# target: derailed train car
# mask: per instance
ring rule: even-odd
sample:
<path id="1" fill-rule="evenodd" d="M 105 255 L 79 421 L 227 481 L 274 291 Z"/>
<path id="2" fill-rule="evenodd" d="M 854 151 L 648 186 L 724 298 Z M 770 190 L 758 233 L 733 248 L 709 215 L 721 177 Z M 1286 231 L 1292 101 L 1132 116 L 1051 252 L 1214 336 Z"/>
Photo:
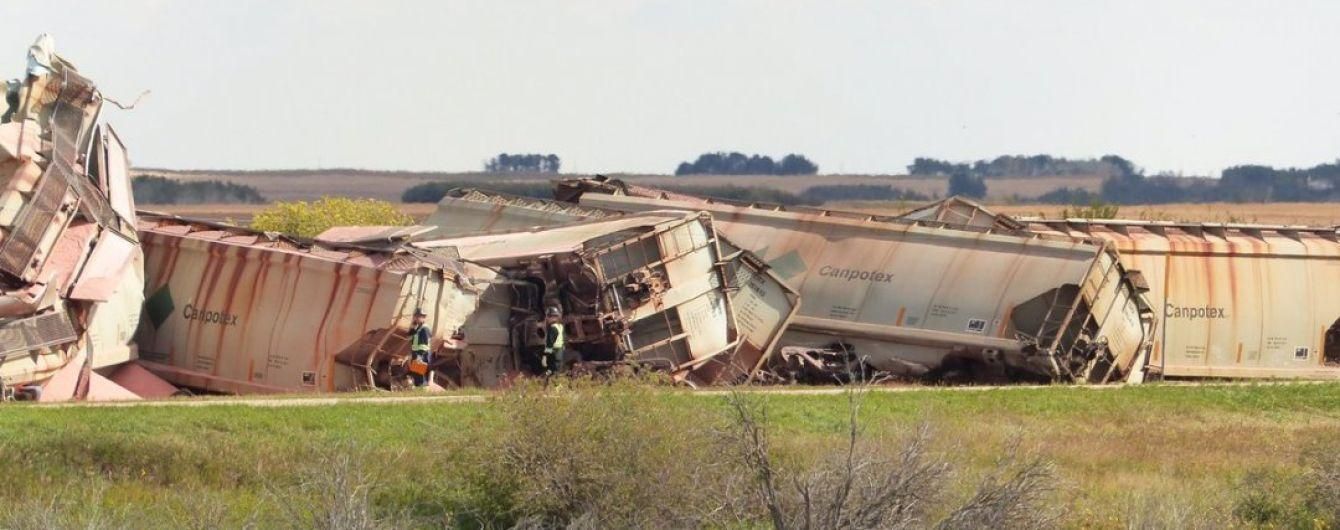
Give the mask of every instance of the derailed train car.
<path id="1" fill-rule="evenodd" d="M 434 334 L 430 344 L 439 351 L 456 347 L 457 331 L 464 327 L 479 305 L 483 282 L 494 276 L 488 269 L 462 263 L 449 257 L 403 246 L 394 238 L 376 247 L 343 241 L 326 244 L 299 241 L 236 227 L 144 214 L 140 225 L 148 279 L 143 319 L 136 339 L 140 349 L 141 364 L 175 384 L 209 392 L 240 393 L 316 392 L 398 387 L 407 383 L 404 364 L 409 348 L 408 330 L 413 311 L 422 309 Z"/>
<path id="2" fill-rule="evenodd" d="M 135 394 L 103 377 L 119 378 L 112 368 L 136 357 L 132 339 L 142 300 L 141 254 L 135 230 L 136 221 L 125 150 L 117 136 L 101 119 L 104 99 L 95 86 L 68 61 L 54 53 L 51 37 L 42 35 L 29 50 L 26 77 L 6 84 L 6 108 L 0 122 L 0 381 L 7 397 L 78 398 L 136 398 Z M 56 384 L 51 384 L 58 371 L 64 374 Z"/>
<path id="3" fill-rule="evenodd" d="M 839 212 L 800 211 L 683 197 L 642 189 L 634 197 L 621 182 L 588 180 L 561 182 L 555 196 L 584 206 L 632 213 L 668 208 L 710 212 L 723 236 L 761 256 L 776 273 L 800 292 L 804 304 L 780 343 L 809 357 L 860 358 L 876 369 L 899 374 L 945 378 L 1090 381 L 1139 380 L 1153 332 L 1154 314 L 1143 298 L 1138 280 L 1129 275 L 1112 248 L 1100 240 L 1036 236 L 1008 223 L 967 226 L 936 220 L 913 220 Z"/>
<path id="4" fill-rule="evenodd" d="M 566 223 L 561 226 L 475 234 L 415 242 L 419 248 L 452 248 L 465 260 L 495 268 L 513 295 L 511 306 L 495 304 L 481 311 L 482 318 L 466 330 L 466 337 L 491 337 L 496 350 L 509 352 L 492 356 L 516 369 L 535 371 L 543 341 L 543 317 L 547 308 L 560 307 L 568 333 L 569 350 L 579 358 L 578 368 L 615 364 L 632 364 L 667 371 L 679 380 L 698 385 L 749 380 L 760 368 L 798 305 L 798 296 L 755 262 L 739 255 L 723 256 L 709 215 L 680 212 L 654 212 L 602 220 Z M 483 223 L 520 223 L 538 211 L 549 211 L 554 223 L 583 216 L 577 209 L 474 191 L 475 205 L 491 203 L 495 215 L 477 217 L 475 207 L 447 208 L 439 221 L 455 230 Z M 489 366 L 473 360 L 461 366 Z"/>
<path id="5" fill-rule="evenodd" d="M 519 374 L 538 374 L 545 308 L 562 306 L 571 349 L 581 355 L 579 369 L 632 364 L 668 371 L 687 383 L 700 384 L 745 380 L 761 365 L 795 306 L 795 293 L 750 281 L 758 265 L 722 260 L 710 222 L 698 215 L 675 212 L 621 217 L 619 222 L 477 235 L 409 244 L 409 238 L 425 236 L 429 228 L 350 227 L 333 229 L 305 242 L 236 227 L 150 214 L 140 216 L 149 285 L 138 341 L 143 365 L 172 383 L 209 392 L 256 393 L 397 388 L 405 384 L 409 317 L 416 308 L 424 309 L 434 335 L 432 368 L 441 384 L 494 387 Z M 730 299 L 727 275 L 764 294 Z M 752 326 L 740 326 L 736 315 L 748 309 Z"/>
<path id="6" fill-rule="evenodd" d="M 725 292 L 734 310 L 735 323 L 739 331 L 740 342 L 730 362 L 715 361 L 710 368 L 714 370 L 729 366 L 729 371 L 711 374 L 709 378 L 720 383 L 751 381 L 767 374 L 762 370 L 770 358 L 784 328 L 797 311 L 801 302 L 798 293 L 783 281 L 752 253 L 739 248 L 717 234 L 726 279 Z M 618 211 L 584 207 L 566 202 L 525 197 L 478 189 L 455 189 L 449 191 L 439 203 L 435 212 L 424 222 L 434 228 L 429 235 L 446 233 L 477 234 L 501 227 L 528 227 L 533 230 L 594 220 L 609 220 L 629 214 Z"/>
<path id="7" fill-rule="evenodd" d="M 1150 370 L 1168 377 L 1259 378 L 1340 378 L 1340 239 L 1335 228 L 1239 224 L 1191 223 L 1072 219 L 1068 220 L 1027 220 L 1032 231 L 1108 241 L 1117 248 L 1126 267 L 1140 270 L 1149 283 L 1149 299 L 1161 323 L 1149 362 Z"/>

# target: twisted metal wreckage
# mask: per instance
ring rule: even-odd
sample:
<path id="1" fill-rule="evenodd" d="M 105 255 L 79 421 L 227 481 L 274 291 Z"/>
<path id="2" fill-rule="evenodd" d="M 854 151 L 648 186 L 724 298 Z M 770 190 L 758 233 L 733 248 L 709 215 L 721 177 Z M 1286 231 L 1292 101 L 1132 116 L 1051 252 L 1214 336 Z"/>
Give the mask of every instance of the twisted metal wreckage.
<path id="1" fill-rule="evenodd" d="M 836 382 L 879 374 L 954 382 L 1054 381 L 1104 383 L 1161 377 L 1338 378 L 1340 372 L 1340 248 L 1334 228 L 1009 218 L 955 197 L 896 216 L 719 201 L 597 178 L 557 181 L 554 200 L 529 199 L 481 190 L 451 190 L 421 227 L 337 227 L 310 240 L 134 210 L 125 148 L 101 116 L 105 97 L 67 61 L 55 55 L 45 35 L 30 50 L 26 77 L 7 84 L 7 108 L 0 126 L 0 277 L 0 378 L 6 399 L 131 399 L 173 395 L 179 388 L 224 393 L 317 392 L 406 387 L 410 315 L 422 309 L 433 332 L 433 381 L 442 386 L 499 386 L 520 375 L 539 374 L 546 311 L 559 307 L 568 334 L 572 370 L 651 369 L 690 385 L 785 381 Z"/>

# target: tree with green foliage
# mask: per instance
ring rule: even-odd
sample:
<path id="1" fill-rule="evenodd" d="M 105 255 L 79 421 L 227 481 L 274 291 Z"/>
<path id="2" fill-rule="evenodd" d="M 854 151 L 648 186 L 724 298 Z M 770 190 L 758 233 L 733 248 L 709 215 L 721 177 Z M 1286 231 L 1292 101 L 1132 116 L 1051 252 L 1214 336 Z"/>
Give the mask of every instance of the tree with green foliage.
<path id="1" fill-rule="evenodd" d="M 788 154 L 779 162 L 766 155 L 748 155 L 738 152 L 716 152 L 702 154 L 694 162 L 684 162 L 678 165 L 675 172 L 676 175 L 706 174 L 725 175 L 810 175 L 818 173 L 818 166 L 804 156 L 797 154 Z"/>
<path id="2" fill-rule="evenodd" d="M 502 153 L 485 162 L 484 167 L 485 171 L 493 173 L 497 172 L 548 173 L 559 173 L 561 166 L 561 160 L 556 154 L 514 154 Z"/>
<path id="3" fill-rule="evenodd" d="M 405 226 L 413 223 L 413 218 L 400 212 L 393 203 L 372 199 L 355 199 L 343 197 L 324 197 L 314 202 L 297 201 L 293 202 L 279 202 L 253 216 L 251 228 L 262 231 L 282 233 L 293 237 L 312 238 L 332 227 L 345 226 Z"/>
<path id="4" fill-rule="evenodd" d="M 973 176 L 966 172 L 959 171 L 952 174 L 949 180 L 949 187 L 948 191 L 949 195 L 957 195 L 980 199 L 985 197 L 987 192 L 987 187 L 983 178 L 979 176 Z"/>

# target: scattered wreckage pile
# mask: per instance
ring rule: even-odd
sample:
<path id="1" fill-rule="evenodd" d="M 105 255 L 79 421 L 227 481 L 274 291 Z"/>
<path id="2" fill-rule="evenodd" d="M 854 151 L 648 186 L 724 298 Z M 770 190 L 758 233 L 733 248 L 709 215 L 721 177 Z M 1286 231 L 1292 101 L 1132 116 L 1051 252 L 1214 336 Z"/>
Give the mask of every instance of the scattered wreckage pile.
<path id="1" fill-rule="evenodd" d="M 41 37 L 30 50 L 26 76 L 7 84 L 7 110 L 0 122 L 0 263 L 0 378 L 6 399 L 131 399 L 172 395 L 179 389 L 237 394 L 395 389 L 409 385 L 410 316 L 422 310 L 433 333 L 431 370 L 436 385 L 498 387 L 519 376 L 542 374 L 546 314 L 557 311 L 566 330 L 570 371 L 655 370 L 691 386 L 759 382 L 831 383 L 885 376 L 959 383 L 1032 382 L 1140 382 L 1147 377 L 1338 378 L 1340 373 L 1340 242 L 1334 228 L 1112 221 L 1016 219 L 995 213 L 955 197 L 895 216 L 722 201 L 652 189 L 603 178 L 555 182 L 554 201 L 470 189 L 451 190 L 421 227 L 336 227 L 309 241 L 209 222 L 134 210 L 125 148 L 102 118 L 103 96 Z"/>
<path id="2" fill-rule="evenodd" d="M 30 49 L 23 78 L 5 83 L 6 107 L 0 122 L 0 380 L 5 399 L 63 400 L 72 398 L 125 399 L 170 395 L 177 390 L 130 361 L 137 356 L 132 337 L 139 323 L 144 279 L 125 150 L 115 132 L 100 120 L 105 100 L 92 82 L 81 76 L 72 64 L 54 53 L 51 38 L 42 35 Z"/>

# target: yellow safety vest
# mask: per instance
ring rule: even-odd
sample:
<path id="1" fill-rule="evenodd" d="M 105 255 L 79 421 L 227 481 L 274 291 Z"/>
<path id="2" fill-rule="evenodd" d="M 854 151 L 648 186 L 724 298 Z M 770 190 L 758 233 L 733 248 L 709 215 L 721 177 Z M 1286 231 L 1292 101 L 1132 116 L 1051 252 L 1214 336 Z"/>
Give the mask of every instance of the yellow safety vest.
<path id="1" fill-rule="evenodd" d="M 419 326 L 411 329 L 411 351 L 416 352 L 429 352 L 431 349 L 427 340 L 421 338 L 421 335 L 427 335 L 427 333 L 422 333 L 421 330 L 426 330 L 426 326 Z"/>
<path id="2" fill-rule="evenodd" d="M 550 323 L 548 326 L 548 332 L 553 334 L 553 339 L 552 346 L 548 346 L 548 341 L 546 341 L 546 351 L 555 350 L 562 350 L 565 345 L 565 329 L 562 323 Z"/>

